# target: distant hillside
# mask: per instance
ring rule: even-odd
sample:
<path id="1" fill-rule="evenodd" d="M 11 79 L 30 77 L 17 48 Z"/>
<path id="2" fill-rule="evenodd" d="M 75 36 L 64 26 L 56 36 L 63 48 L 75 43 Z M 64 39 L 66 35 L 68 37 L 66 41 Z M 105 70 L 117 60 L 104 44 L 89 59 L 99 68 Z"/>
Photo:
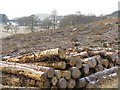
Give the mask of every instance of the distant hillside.
<path id="1" fill-rule="evenodd" d="M 118 17 L 119 14 L 120 16 L 120 11 L 116 11 L 108 15 L 105 16 L 114 17 Z"/>

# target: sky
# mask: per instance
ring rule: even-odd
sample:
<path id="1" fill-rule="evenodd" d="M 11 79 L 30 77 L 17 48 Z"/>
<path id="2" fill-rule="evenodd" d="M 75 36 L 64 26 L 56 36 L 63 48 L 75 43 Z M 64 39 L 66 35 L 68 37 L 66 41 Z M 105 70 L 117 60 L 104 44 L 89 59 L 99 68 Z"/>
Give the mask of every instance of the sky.
<path id="1" fill-rule="evenodd" d="M 57 10 L 58 15 L 59 15 L 75 14 L 77 10 L 81 12 L 81 14 L 86 14 L 84 15 L 90 14 L 94 14 L 98 16 L 102 14 L 104 15 L 109 14 L 113 12 L 118 10 L 118 3 L 120 0 L 0 0 L 0 12 L 1 14 L 5 14 L 7 15 L 9 19 L 17 17 L 27 16 L 32 14 L 45 13 L 51 14 L 52 10 Z"/>

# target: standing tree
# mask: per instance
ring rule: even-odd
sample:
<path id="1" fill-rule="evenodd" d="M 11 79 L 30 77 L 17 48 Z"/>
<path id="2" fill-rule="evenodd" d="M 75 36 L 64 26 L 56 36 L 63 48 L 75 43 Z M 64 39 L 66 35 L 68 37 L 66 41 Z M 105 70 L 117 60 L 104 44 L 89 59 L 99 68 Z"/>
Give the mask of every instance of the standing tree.
<path id="1" fill-rule="evenodd" d="M 31 32 L 34 32 L 36 24 L 37 24 L 37 20 L 38 20 L 36 16 L 34 15 L 30 15 L 32 16 L 27 17 L 26 22 L 26 24 L 29 28 Z"/>
<path id="2" fill-rule="evenodd" d="M 52 11 L 51 19 L 53 24 L 53 28 L 55 29 L 57 24 L 58 19 L 57 18 L 57 11 L 55 10 Z"/>
<path id="3" fill-rule="evenodd" d="M 45 18 L 42 22 L 42 27 L 45 29 L 49 29 L 50 27 L 51 25 L 52 27 L 52 23 L 50 19 L 49 18 Z"/>

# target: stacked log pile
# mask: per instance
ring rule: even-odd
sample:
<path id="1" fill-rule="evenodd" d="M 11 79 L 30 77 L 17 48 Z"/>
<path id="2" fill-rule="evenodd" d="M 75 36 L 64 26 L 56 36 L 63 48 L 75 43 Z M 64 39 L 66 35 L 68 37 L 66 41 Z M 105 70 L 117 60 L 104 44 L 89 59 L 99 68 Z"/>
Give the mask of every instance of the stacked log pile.
<path id="1" fill-rule="evenodd" d="M 106 76 L 110 77 L 114 77 L 119 68 L 118 68 L 120 64 L 120 60 L 118 57 L 118 55 L 119 51 L 115 51 L 109 48 L 92 48 L 84 47 L 86 48 L 82 48 L 72 49 L 73 48 L 65 49 L 59 49 L 61 48 L 52 49 L 40 52 L 36 52 L 22 55 L 20 56 L 8 58 L 3 57 L 3 59 L 4 60 L 0 61 L 0 71 L 2 71 L 2 76 L 0 76 L 2 79 L 2 84 L 5 85 L 13 86 L 17 86 L 24 87 L 22 86 L 30 87 L 49 88 L 53 89 L 62 88 L 88 88 L 95 87 L 95 85 L 102 82 Z"/>

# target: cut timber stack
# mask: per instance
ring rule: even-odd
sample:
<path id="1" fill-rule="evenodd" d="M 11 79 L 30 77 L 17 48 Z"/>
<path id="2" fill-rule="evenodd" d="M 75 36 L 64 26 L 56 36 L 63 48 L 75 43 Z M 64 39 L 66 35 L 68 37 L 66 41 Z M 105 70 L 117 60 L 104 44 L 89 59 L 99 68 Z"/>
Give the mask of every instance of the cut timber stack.
<path id="1" fill-rule="evenodd" d="M 3 75 L 1 77 L 3 81 L 2 82 L 3 85 L 13 86 L 28 87 L 50 88 L 52 89 L 63 88 L 92 88 L 97 86 L 95 85 L 102 82 L 104 77 L 106 76 L 111 77 L 109 76 L 113 77 L 118 70 L 118 66 L 120 65 L 120 60 L 118 57 L 118 51 L 114 51 L 104 48 L 95 48 L 83 47 L 85 48 L 81 48 L 75 49 L 69 48 L 65 50 L 60 48 L 52 49 L 39 52 L 30 53 L 19 56 L 8 58 L 6 59 L 4 56 L 3 61 L 0 61 L 0 71 L 4 72 L 3 73 Z"/>

